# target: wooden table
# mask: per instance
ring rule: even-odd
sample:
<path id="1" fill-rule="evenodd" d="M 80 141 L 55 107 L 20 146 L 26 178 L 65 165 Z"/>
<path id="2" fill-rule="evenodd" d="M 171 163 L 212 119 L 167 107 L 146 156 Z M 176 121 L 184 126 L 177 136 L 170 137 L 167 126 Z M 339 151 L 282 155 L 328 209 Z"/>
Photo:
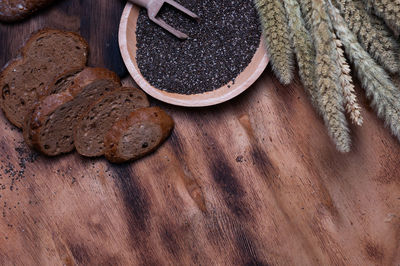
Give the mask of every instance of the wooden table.
<path id="1" fill-rule="evenodd" d="M 321 120 L 314 112 L 298 80 L 288 87 L 281 86 L 268 68 L 261 78 L 245 93 L 230 102 L 214 107 L 198 109 L 179 108 L 152 100 L 153 104 L 162 106 L 176 120 L 176 127 L 170 139 L 152 155 L 133 163 L 119 166 L 111 165 L 103 159 L 84 159 L 75 153 L 55 158 L 48 158 L 31 153 L 22 141 L 21 133 L 0 116 L 0 265 L 287 265 L 400 265 L 400 145 L 377 118 L 358 89 L 364 109 L 365 125 L 361 128 L 352 127 L 354 148 L 350 154 L 339 154 L 331 142 Z M 70 0 L 61 2 L 24 23 L 13 25 L 0 25 L 1 64 L 15 56 L 20 45 L 31 31 L 47 26 L 80 31 L 91 43 L 91 65 L 105 65 L 124 75 L 125 71 L 118 53 L 116 37 L 119 17 L 123 6 L 123 2 L 104 0 Z M 125 83 L 133 83 L 127 77 Z"/>

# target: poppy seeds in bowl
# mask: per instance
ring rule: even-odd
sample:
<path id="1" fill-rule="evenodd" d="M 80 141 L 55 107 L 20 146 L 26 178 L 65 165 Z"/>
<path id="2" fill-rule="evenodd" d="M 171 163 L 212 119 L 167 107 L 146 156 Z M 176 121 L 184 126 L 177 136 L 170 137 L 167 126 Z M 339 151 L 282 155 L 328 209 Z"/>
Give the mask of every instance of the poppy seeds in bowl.
<path id="1" fill-rule="evenodd" d="M 142 9 L 139 15 L 136 32 L 137 40 L 137 53 L 136 58 L 141 74 L 153 87 L 169 92 L 189 95 L 202 93 L 217 89 L 227 84 L 234 83 L 235 79 L 250 63 L 260 44 L 261 34 L 261 28 L 255 6 L 252 0 L 203 0 L 199 1 L 187 0 L 178 0 L 178 2 L 200 16 L 200 20 L 196 21 L 173 8 L 165 3 L 158 16 L 173 27 L 185 33 L 190 37 L 186 40 L 180 40 L 149 20 L 146 10 Z"/>

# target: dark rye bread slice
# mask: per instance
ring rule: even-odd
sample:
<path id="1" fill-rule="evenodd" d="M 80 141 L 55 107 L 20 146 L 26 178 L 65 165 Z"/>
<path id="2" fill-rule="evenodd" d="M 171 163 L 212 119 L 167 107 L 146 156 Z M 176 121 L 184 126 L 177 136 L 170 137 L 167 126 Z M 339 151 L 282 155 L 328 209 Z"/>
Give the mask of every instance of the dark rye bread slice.
<path id="1" fill-rule="evenodd" d="M 121 86 L 119 78 L 114 72 L 101 68 L 86 68 L 74 77 L 73 85 L 66 90 L 59 93 L 50 95 L 42 99 L 33 109 L 27 118 L 24 128 L 24 138 L 28 144 L 37 150 L 47 155 L 52 156 L 72 151 L 74 149 L 73 134 L 73 130 L 79 117 L 88 107 L 91 104 L 108 92 L 120 87 Z"/>
<path id="2" fill-rule="evenodd" d="M 27 17 L 36 11 L 50 4 L 53 0 L 0 0 L 0 21 L 9 22 L 17 21 Z"/>
<path id="3" fill-rule="evenodd" d="M 137 109 L 131 113 L 128 117 L 118 120 L 104 138 L 105 148 L 105 156 L 110 162 L 117 163 L 121 163 L 137 159 L 155 150 L 169 135 L 174 125 L 174 123 L 171 117 L 158 107 L 150 107 Z"/>
<path id="4" fill-rule="evenodd" d="M 65 91 L 74 84 L 75 78 L 81 71 L 76 69 L 75 70 L 71 70 L 66 72 L 55 78 L 53 80 L 50 84 L 46 89 L 47 92 L 48 90 L 48 95 L 64 92 Z M 29 122 L 30 124 L 30 119 L 34 110 L 34 108 L 32 108 L 26 115 L 24 123 L 24 128 Z M 28 135 L 27 137 L 23 136 L 27 144 L 31 147 L 33 146 L 30 139 L 31 139 Z M 27 135 L 29 131 L 28 131 L 23 128 L 23 133 Z M 46 95 L 39 95 L 39 99 L 43 99 Z"/>
<path id="5" fill-rule="evenodd" d="M 75 33 L 56 30 L 45 29 L 33 34 L 21 51 L 21 56 L 10 63 L 6 66 L 0 75 L 0 104 L 7 118 L 16 126 L 22 128 L 26 113 L 30 110 L 41 96 L 50 94 L 47 89 L 54 78 L 69 72 L 82 70 L 86 65 L 88 54 L 88 44 L 82 37 Z"/>
<path id="6" fill-rule="evenodd" d="M 149 103 L 145 94 L 140 89 L 127 87 L 123 87 L 106 94 L 90 106 L 86 112 L 79 118 L 74 131 L 74 141 L 76 149 L 82 156 L 93 157 L 102 156 L 104 153 L 104 137 L 116 121 L 127 116 L 135 109 L 149 106 Z"/>
<path id="7" fill-rule="evenodd" d="M 43 98 L 45 96 L 62 92 L 74 85 L 74 83 L 76 76 L 83 70 L 81 69 L 73 69 L 65 72 L 57 76 L 52 80 L 44 91 L 45 94 L 39 94 L 39 98 Z"/>

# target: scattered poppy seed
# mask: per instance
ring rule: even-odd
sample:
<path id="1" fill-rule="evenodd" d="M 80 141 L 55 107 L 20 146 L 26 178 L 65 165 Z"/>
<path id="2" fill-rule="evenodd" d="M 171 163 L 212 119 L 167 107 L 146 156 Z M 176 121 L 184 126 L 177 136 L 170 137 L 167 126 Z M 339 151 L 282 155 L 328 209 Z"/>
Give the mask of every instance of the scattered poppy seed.
<path id="1" fill-rule="evenodd" d="M 244 158 L 242 155 L 240 155 L 236 157 L 236 162 L 243 162 Z"/>
<path id="2" fill-rule="evenodd" d="M 183 94 L 197 94 L 214 90 L 227 84 L 234 84 L 236 78 L 250 63 L 260 43 L 261 33 L 261 28 L 253 0 L 234 1 L 230 0 L 204 0 L 200 1 L 186 0 L 178 0 L 178 2 L 200 16 L 200 20 L 196 21 L 186 16 L 168 5 L 164 5 L 159 14 L 159 18 L 164 20 L 173 27 L 185 33 L 190 37 L 186 40 L 180 40 L 150 21 L 145 10 L 141 10 L 138 20 L 136 32 L 137 40 L 137 62 L 141 73 L 147 81 L 155 87 L 165 91 Z"/>

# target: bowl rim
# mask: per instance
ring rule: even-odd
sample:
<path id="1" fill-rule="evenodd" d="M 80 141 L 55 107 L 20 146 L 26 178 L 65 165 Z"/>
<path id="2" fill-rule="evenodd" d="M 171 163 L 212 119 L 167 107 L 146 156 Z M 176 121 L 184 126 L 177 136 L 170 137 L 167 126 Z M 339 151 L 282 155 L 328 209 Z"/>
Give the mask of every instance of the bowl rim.
<path id="1" fill-rule="evenodd" d="M 257 49 L 249 65 L 240 73 L 238 77 L 251 65 L 255 68 L 255 71 L 249 75 L 245 81 L 237 85 L 232 89 L 226 89 L 227 84 L 215 90 L 199 94 L 194 94 L 188 95 L 164 91 L 154 87 L 142 76 L 136 62 L 136 56 L 132 56 L 128 49 L 128 34 L 134 31 L 128 31 L 128 21 L 131 15 L 132 11 L 138 11 L 140 8 L 130 3 L 127 3 L 122 14 L 119 29 L 119 44 L 122 57 L 125 64 L 130 74 L 141 89 L 151 96 L 161 101 L 174 105 L 190 107 L 202 107 L 216 105 L 229 100 L 237 96 L 250 87 L 261 75 L 268 64 L 269 60 L 262 35 L 259 47 Z M 252 64 L 257 54 L 262 56 L 258 60 L 258 65 L 252 65 Z M 224 93 L 220 92 L 225 88 Z M 136 32 L 135 28 L 134 35 Z"/>

